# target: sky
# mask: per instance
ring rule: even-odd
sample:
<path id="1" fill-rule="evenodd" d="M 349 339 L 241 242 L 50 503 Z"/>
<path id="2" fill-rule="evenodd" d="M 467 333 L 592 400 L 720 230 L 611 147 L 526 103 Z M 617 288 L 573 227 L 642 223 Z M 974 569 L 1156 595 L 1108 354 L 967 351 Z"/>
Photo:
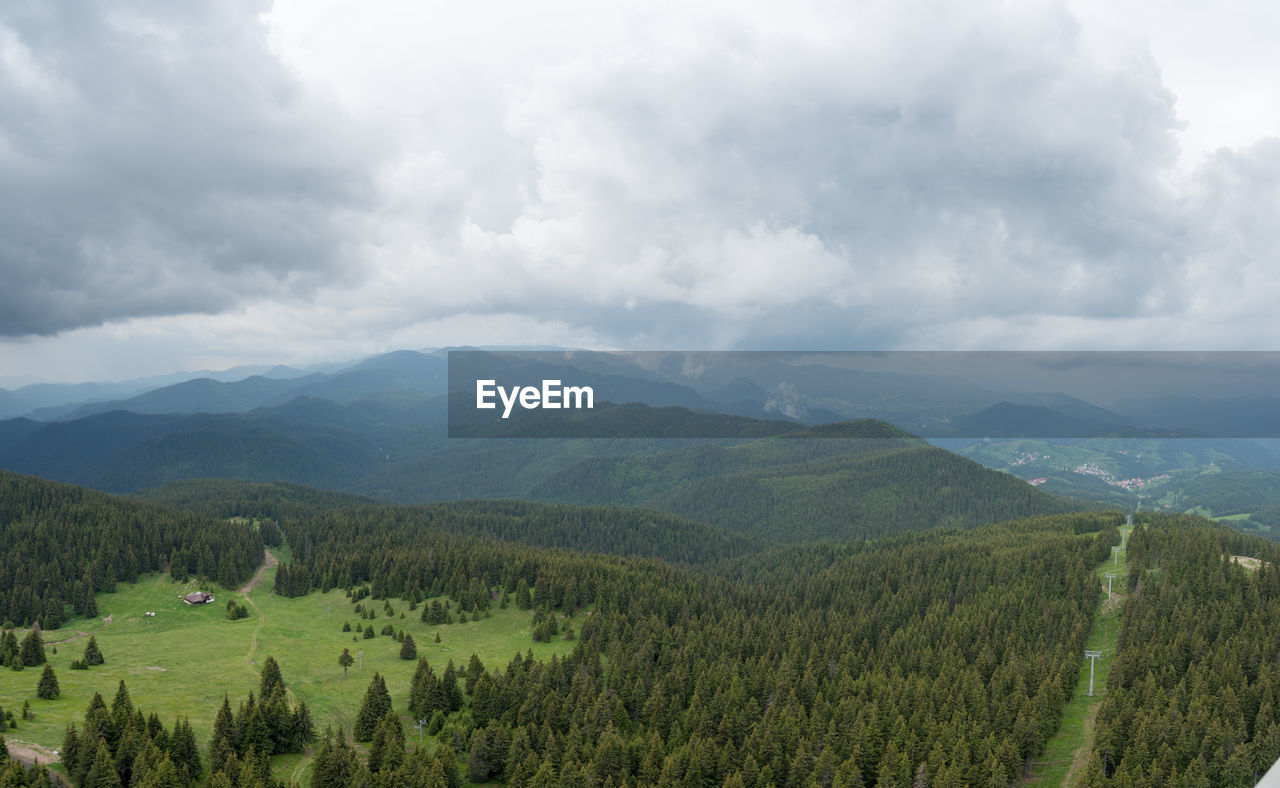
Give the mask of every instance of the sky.
<path id="1" fill-rule="evenodd" d="M 118 379 L 244 364 L 308 364 L 393 350 L 461 345 L 530 345 L 630 349 L 1280 349 L 1280 277 L 1272 276 L 1280 229 L 1280 50 L 1267 35 L 1280 27 L 1276 4 L 1235 2 L 828 2 L 371 2 L 198 0 L 179 4 L 80 1 L 0 4 L 0 385 Z"/>

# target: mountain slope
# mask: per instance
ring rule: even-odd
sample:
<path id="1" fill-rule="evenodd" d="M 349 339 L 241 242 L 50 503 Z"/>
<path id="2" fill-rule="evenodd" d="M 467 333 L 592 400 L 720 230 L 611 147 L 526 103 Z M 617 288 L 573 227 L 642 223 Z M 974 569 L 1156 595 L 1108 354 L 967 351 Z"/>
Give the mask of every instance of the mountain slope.
<path id="1" fill-rule="evenodd" d="M 1014 477 L 911 439 L 848 440 L 774 438 L 732 447 L 706 446 L 649 457 L 603 457 L 586 460 L 560 472 L 529 492 L 532 498 L 580 503 L 623 502 L 657 509 L 751 535 L 778 541 L 853 538 L 943 526 L 965 527 L 1030 515 L 1073 511 L 1079 506 L 1042 492 Z"/>
<path id="2" fill-rule="evenodd" d="M 695 431 L 702 425 L 719 428 L 727 418 L 750 432 L 787 434 L 747 441 L 445 439 L 438 417 L 443 398 L 387 397 L 344 404 L 302 397 L 285 405 L 238 414 L 148 416 L 116 412 L 37 427 L 0 454 L 0 466 L 123 493 L 185 479 L 213 477 L 299 483 L 410 503 L 478 498 L 516 498 L 581 505 L 642 506 L 749 535 L 781 540 L 839 539 L 940 526 L 966 526 L 1027 515 L 1068 511 L 1073 505 L 1040 492 L 1012 476 L 993 471 L 920 441 L 885 423 L 866 420 L 815 427 L 636 405 L 609 407 L 580 415 L 590 434 L 593 420 L 620 427 L 661 417 Z"/>

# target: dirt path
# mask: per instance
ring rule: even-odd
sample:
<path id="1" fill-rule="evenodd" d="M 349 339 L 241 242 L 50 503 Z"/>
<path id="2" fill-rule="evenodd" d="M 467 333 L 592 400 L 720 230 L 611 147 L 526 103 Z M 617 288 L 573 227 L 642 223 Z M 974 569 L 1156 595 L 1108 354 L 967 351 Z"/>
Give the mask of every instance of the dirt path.
<path id="1" fill-rule="evenodd" d="M 28 765 L 38 762 L 43 765 L 59 762 L 60 758 L 48 749 L 37 744 L 9 739 L 6 742 L 10 755 Z"/>
<path id="2" fill-rule="evenodd" d="M 1071 764 L 1063 784 L 1065 786 L 1073 786 L 1078 776 L 1083 774 L 1094 745 L 1094 734 L 1096 719 L 1101 707 L 1100 703 L 1094 705 L 1087 713 L 1084 723 L 1086 734 L 1085 740 L 1073 754 Z"/>
<path id="3" fill-rule="evenodd" d="M 37 764 L 44 766 L 60 762 L 60 757 L 41 745 L 19 741 L 9 740 L 5 743 L 10 754 L 25 766 L 29 768 Z M 70 785 L 66 778 L 55 771 L 49 770 L 47 772 L 53 785 L 61 787 Z"/>
<path id="4" fill-rule="evenodd" d="M 55 645 L 90 636 L 88 632 L 73 630 L 71 631 L 62 631 L 58 634 L 65 634 L 68 636 L 55 640 L 46 639 L 42 636 L 41 640 L 44 645 Z"/>
<path id="5" fill-rule="evenodd" d="M 248 651 L 246 655 L 246 668 L 255 675 L 260 675 L 255 666 L 254 656 L 257 650 L 259 636 L 265 624 L 265 612 L 260 609 L 249 595 L 264 577 L 268 569 L 278 566 L 280 561 L 267 549 L 264 556 L 264 564 L 260 566 L 253 576 L 237 593 L 243 596 L 245 603 L 258 615 L 258 621 L 252 634 Z M 298 782 L 314 755 L 315 749 L 308 746 L 302 759 L 296 766 L 292 774 L 293 781 Z M 286 693 L 292 703 L 296 704 L 297 700 L 291 688 L 286 687 Z"/>
<path id="6" fill-rule="evenodd" d="M 265 557 L 263 565 L 259 567 L 253 576 L 237 593 L 248 595 L 262 579 L 268 569 L 279 565 L 279 560 L 268 550 L 264 550 Z"/>
<path id="7" fill-rule="evenodd" d="M 265 623 L 265 614 L 254 602 L 247 594 L 244 598 L 247 603 L 258 615 L 258 621 L 252 635 L 249 650 L 246 656 L 246 662 L 251 672 L 258 673 L 253 667 L 254 664 L 253 657 L 257 649 L 259 636 Z"/>
<path id="8" fill-rule="evenodd" d="M 263 564 L 245 586 L 240 589 L 238 593 L 242 595 L 245 601 L 258 615 L 258 621 L 252 636 L 249 650 L 246 656 L 246 663 L 253 672 L 253 657 L 257 649 L 259 635 L 265 623 L 265 613 L 258 607 L 249 594 L 262 579 L 269 568 L 279 565 L 279 560 L 268 550 L 264 550 L 265 560 Z"/>

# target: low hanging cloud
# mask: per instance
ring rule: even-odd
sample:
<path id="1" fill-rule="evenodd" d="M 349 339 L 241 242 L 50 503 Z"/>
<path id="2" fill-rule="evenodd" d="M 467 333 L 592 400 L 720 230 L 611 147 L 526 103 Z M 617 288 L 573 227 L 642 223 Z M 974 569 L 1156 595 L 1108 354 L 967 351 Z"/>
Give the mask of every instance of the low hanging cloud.
<path id="1" fill-rule="evenodd" d="M 6 186 L 0 191 L 0 335 L 48 334 L 125 318 L 222 311 L 252 297 L 297 295 L 331 280 L 350 264 L 344 213 L 369 205 L 369 178 L 347 121 L 308 97 L 292 74 L 266 50 L 266 33 L 256 17 L 263 4 L 209 0 L 182 4 L 107 3 L 11 5 L 0 11 L 0 165 Z"/>

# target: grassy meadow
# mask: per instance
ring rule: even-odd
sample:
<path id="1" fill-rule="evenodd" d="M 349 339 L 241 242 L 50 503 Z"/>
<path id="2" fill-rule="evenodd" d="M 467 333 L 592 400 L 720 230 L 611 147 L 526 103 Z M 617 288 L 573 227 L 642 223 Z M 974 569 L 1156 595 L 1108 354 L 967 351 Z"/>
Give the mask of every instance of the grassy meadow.
<path id="1" fill-rule="evenodd" d="M 257 692 L 261 663 L 268 654 L 276 658 L 293 699 L 307 702 L 322 736 L 327 726 L 349 732 L 374 671 L 380 672 L 405 723 L 408 742 L 418 739 L 407 710 L 410 683 L 417 661 L 399 659 L 400 643 L 387 635 L 365 640 L 353 630 L 359 622 L 379 631 L 389 622 L 413 636 L 419 654 L 440 672 L 450 659 L 461 669 L 475 652 L 488 669 L 505 666 L 515 654 L 531 650 L 538 660 L 571 651 L 573 642 L 557 638 L 546 644 L 532 641 L 529 610 L 492 608 L 490 618 L 441 626 L 424 625 L 405 600 L 390 600 L 395 614 L 385 617 L 382 601 L 363 600 L 378 613 L 376 620 L 361 619 L 342 589 L 289 599 L 270 594 L 276 569 L 270 568 L 250 594 L 173 582 L 168 575 L 145 575 L 136 585 L 120 584 L 115 593 L 98 595 L 99 618 L 77 619 L 44 634 L 46 654 L 57 675 L 62 697 L 54 700 L 38 700 L 35 688 L 43 668 L 0 669 L 0 705 L 19 716 L 25 699 L 35 717 L 5 732 L 6 739 L 59 749 L 68 723 L 79 725 L 95 690 L 110 704 L 120 680 L 125 680 L 134 704 L 146 713 L 157 712 L 168 728 L 177 716 L 189 717 L 204 755 L 215 715 L 225 694 L 230 696 L 233 710 L 249 691 Z M 95 635 L 106 664 L 83 671 L 70 669 L 71 660 L 80 658 L 87 640 L 81 633 Z M 309 770 L 305 755 L 277 756 L 276 775 L 301 780 Z M 216 601 L 192 608 L 179 598 L 195 589 L 213 592 Z M 249 606 L 249 617 L 233 622 L 226 618 L 226 599 L 233 598 Z M 364 653 L 345 678 L 337 659 L 345 646 L 353 656 Z M 341 632 L 344 621 L 350 621 L 353 632 Z M 287 550 L 274 553 L 287 560 Z"/>

